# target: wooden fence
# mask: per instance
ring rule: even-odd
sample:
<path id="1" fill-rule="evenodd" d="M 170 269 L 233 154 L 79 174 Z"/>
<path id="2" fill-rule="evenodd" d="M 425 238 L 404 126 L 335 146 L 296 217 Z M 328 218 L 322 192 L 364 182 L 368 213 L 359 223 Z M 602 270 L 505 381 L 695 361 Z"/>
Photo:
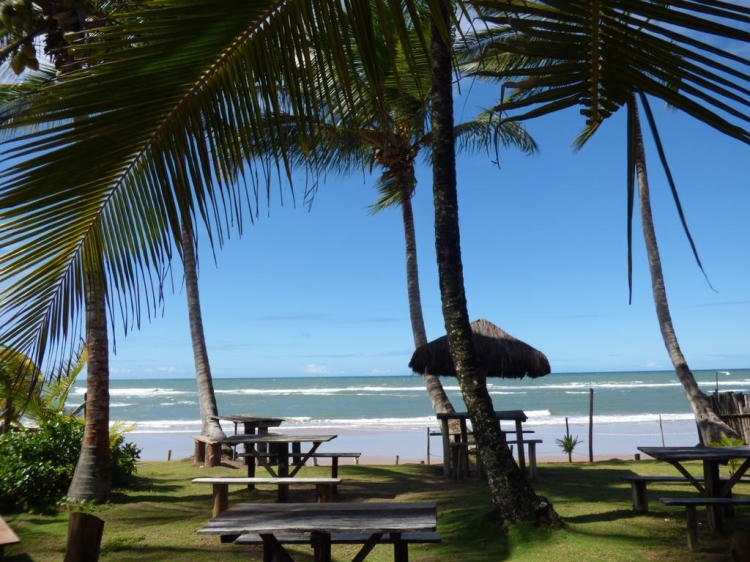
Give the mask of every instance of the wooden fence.
<path id="1" fill-rule="evenodd" d="M 741 436 L 746 444 L 750 444 L 750 396 L 742 393 L 726 392 L 721 392 L 710 395 L 711 404 L 715 412 L 731 427 Z"/>

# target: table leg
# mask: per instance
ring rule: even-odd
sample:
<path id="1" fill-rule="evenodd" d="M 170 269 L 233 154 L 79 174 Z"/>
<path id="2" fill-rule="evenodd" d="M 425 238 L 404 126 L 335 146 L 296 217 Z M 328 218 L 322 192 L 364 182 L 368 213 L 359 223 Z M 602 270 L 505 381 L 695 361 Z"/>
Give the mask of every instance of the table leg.
<path id="1" fill-rule="evenodd" d="M 213 483 L 213 507 L 212 516 L 216 517 L 224 511 L 228 509 L 228 484 Z"/>
<path id="2" fill-rule="evenodd" d="M 391 537 L 393 538 L 394 550 L 394 562 L 408 562 L 408 542 L 401 540 L 401 533 L 391 533 Z"/>
<path id="3" fill-rule="evenodd" d="M 252 479 L 256 474 L 256 466 L 255 455 L 253 454 L 254 448 L 253 444 L 246 443 L 244 446 L 245 457 L 244 455 L 244 462 L 247 468 L 247 476 Z M 248 424 L 245 424 L 244 429 L 246 434 L 254 434 L 255 430 L 252 426 L 248 427 Z M 255 489 L 254 484 L 248 484 L 247 487 L 250 490 Z M 236 432 L 236 422 L 235 424 L 235 434 Z"/>
<path id="4" fill-rule="evenodd" d="M 330 533 L 316 532 L 312 532 L 310 537 L 314 553 L 314 562 L 331 562 L 331 537 Z"/>
<path id="5" fill-rule="evenodd" d="M 277 448 L 276 453 L 278 457 L 278 466 L 277 471 L 279 477 L 289 477 L 289 447 L 288 443 L 276 443 Z M 284 503 L 289 501 L 289 484 L 279 484 L 278 489 L 278 501 Z"/>
<path id="6" fill-rule="evenodd" d="M 529 480 L 535 480 L 537 475 L 536 448 L 536 443 L 532 441 L 528 442 L 529 452 Z"/>
<path id="7" fill-rule="evenodd" d="M 338 471 L 339 457 L 332 457 L 331 474 L 331 478 L 338 478 Z M 334 484 L 332 487 L 332 494 L 335 495 L 337 494 L 337 485 Z"/>
<path id="8" fill-rule="evenodd" d="M 525 452 L 523 442 L 522 421 L 517 419 L 515 422 L 516 432 L 516 438 L 518 449 L 518 454 L 519 466 L 523 474 L 525 474 Z"/>
<path id="9" fill-rule="evenodd" d="M 719 476 L 719 463 L 708 460 L 704 460 L 703 464 L 704 470 L 704 484 L 707 497 L 716 497 L 720 494 L 721 488 L 721 484 Z M 715 532 L 721 532 L 723 529 L 723 510 L 721 506 L 706 506 L 707 510 L 709 528 Z"/>
<path id="10" fill-rule="evenodd" d="M 445 419 L 440 419 L 443 449 L 443 454 L 444 476 L 449 477 L 451 474 L 450 468 L 451 456 L 451 450 L 449 428 L 449 421 Z"/>
<path id="11" fill-rule="evenodd" d="M 295 562 L 273 534 L 269 534 L 261 533 L 260 536 L 263 541 L 263 562 Z"/>
<path id="12" fill-rule="evenodd" d="M 363 545 L 360 550 L 357 554 L 352 560 L 352 562 L 363 562 L 376 545 L 380 543 L 383 533 L 373 533 Z"/>

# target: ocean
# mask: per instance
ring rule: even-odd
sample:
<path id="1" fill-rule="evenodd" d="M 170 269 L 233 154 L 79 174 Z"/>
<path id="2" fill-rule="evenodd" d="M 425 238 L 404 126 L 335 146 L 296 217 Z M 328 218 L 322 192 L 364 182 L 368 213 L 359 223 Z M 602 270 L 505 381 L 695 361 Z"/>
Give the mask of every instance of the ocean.
<path id="1" fill-rule="evenodd" d="M 554 439 L 564 436 L 566 417 L 572 434 L 578 434 L 584 443 L 589 435 L 589 414 L 591 394 L 593 389 L 593 421 L 592 442 L 596 443 L 595 454 L 629 453 L 636 449 L 633 443 L 626 445 L 623 440 L 641 439 L 636 445 L 674 445 L 695 444 L 697 437 L 694 420 L 680 385 L 673 371 L 553 374 L 535 379 L 488 379 L 488 389 L 496 410 L 523 410 L 529 418 L 524 428 L 533 430 L 545 441 L 538 454 L 560 454 Z M 421 377 L 417 375 L 392 376 L 254 378 L 216 378 L 214 384 L 219 414 L 254 414 L 286 418 L 281 429 L 376 436 L 380 434 L 380 439 L 371 439 L 375 454 L 401 454 L 403 459 L 425 457 L 426 431 L 438 428 Z M 110 381 L 111 420 L 122 420 L 133 426 L 127 440 L 153 444 L 148 434 L 158 434 L 166 442 L 156 450 L 145 451 L 143 458 L 160 458 L 167 447 L 187 452 L 193 443 L 186 437 L 200 433 L 199 405 L 195 379 L 150 379 L 116 379 Z M 750 391 L 750 369 L 722 371 L 695 371 L 695 377 L 704 392 L 723 391 L 746 392 Z M 444 377 L 440 380 L 455 408 L 460 411 L 465 410 L 456 378 Z M 70 394 L 68 406 L 75 407 L 83 401 L 86 381 L 80 380 Z M 223 427 L 228 434 L 234 431 L 233 424 L 224 422 Z M 368 443 L 359 439 L 356 445 L 365 450 Z M 578 455 L 586 454 L 588 445 L 581 445 Z M 436 437 L 432 447 L 437 450 L 441 444 Z M 403 437 L 382 439 L 396 432 Z"/>

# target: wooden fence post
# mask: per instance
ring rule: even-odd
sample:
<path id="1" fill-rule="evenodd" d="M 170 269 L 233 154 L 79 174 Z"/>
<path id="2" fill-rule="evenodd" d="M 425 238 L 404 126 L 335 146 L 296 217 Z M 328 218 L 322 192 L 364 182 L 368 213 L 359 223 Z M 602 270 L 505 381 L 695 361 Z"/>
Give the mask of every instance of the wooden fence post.
<path id="1" fill-rule="evenodd" d="M 70 513 L 67 542 L 64 562 L 98 562 L 101 543 L 103 533 L 104 521 L 93 515 L 80 512 Z"/>

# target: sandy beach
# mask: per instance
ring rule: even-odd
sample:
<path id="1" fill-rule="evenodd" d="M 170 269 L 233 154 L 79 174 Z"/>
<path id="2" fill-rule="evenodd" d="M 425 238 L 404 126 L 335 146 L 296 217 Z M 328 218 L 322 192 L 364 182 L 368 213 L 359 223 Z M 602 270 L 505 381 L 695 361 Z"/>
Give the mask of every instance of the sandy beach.
<path id="1" fill-rule="evenodd" d="M 419 431 L 405 430 L 354 431 L 344 428 L 337 428 L 325 431 L 315 430 L 314 433 L 337 434 L 335 439 L 320 446 L 320 451 L 354 451 L 362 453 L 359 463 L 368 464 L 423 463 L 438 464 L 442 462 L 442 447 L 440 436 L 427 437 L 429 429 L 436 430 L 436 426 Z M 680 421 L 665 423 L 620 423 L 594 425 L 591 442 L 594 460 L 613 458 L 633 459 L 640 446 L 691 446 L 697 444 L 697 431 L 693 422 Z M 193 456 L 194 447 L 191 433 L 176 432 L 168 433 L 142 433 L 137 430 L 126 435 L 126 441 L 134 442 L 141 450 L 141 460 L 148 461 L 173 459 L 177 460 Z M 565 426 L 525 424 L 524 429 L 534 430 L 533 438 L 543 440 L 537 447 L 538 462 L 567 461 L 556 441 L 565 435 Z M 589 427 L 584 424 L 570 424 L 570 433 L 581 441 L 573 453 L 573 461 L 589 461 Z M 306 429 L 298 427 L 284 431 L 302 433 Z"/>

